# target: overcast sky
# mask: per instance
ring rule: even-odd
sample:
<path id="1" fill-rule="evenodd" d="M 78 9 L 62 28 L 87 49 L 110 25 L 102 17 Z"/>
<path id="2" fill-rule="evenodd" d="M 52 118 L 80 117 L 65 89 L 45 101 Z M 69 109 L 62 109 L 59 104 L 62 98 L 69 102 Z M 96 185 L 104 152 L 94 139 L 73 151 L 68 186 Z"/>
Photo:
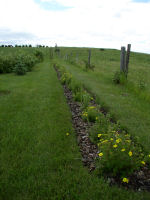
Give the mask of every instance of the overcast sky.
<path id="1" fill-rule="evenodd" d="M 132 51 L 136 51 L 150 53 L 150 0 L 0 0 L 0 44 L 34 44 L 32 45 L 40 44 L 52 46 L 56 43 L 60 46 L 96 47 L 113 48 L 120 49 L 121 46 L 125 46 L 130 42 L 132 45 Z"/>

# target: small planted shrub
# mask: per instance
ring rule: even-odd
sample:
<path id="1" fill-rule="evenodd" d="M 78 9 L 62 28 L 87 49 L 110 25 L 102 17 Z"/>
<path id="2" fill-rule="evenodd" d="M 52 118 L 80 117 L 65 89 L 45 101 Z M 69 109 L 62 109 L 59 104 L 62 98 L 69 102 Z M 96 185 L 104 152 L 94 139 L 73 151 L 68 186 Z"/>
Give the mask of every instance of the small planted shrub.
<path id="1" fill-rule="evenodd" d="M 102 133 L 97 133 L 99 152 L 99 156 L 100 158 L 99 163 L 100 169 L 102 172 L 110 174 L 114 176 L 126 177 L 128 176 L 135 171 L 139 169 L 139 167 L 143 165 L 142 163 L 145 159 L 142 153 L 140 152 L 142 151 L 140 147 L 135 145 L 130 139 L 130 135 L 126 134 L 127 135 L 119 134 L 117 130 L 112 130 L 110 127 L 110 130 L 104 134 Z"/>
<path id="2" fill-rule="evenodd" d="M 82 114 L 82 118 L 87 121 L 91 122 L 95 122 L 97 119 L 98 113 L 98 109 L 94 106 L 89 106 L 85 109 L 84 110 Z M 87 116 L 86 117 L 85 119 L 85 112 Z"/>
<path id="3" fill-rule="evenodd" d="M 85 64 L 85 69 L 86 71 L 90 70 L 94 71 L 95 67 L 95 65 L 93 64 L 89 64 L 89 62 L 85 60 L 84 62 Z"/>
<path id="4" fill-rule="evenodd" d="M 70 73 L 66 72 L 62 74 L 61 78 L 61 82 L 62 84 L 66 84 L 69 85 L 71 81 L 72 77 L 72 75 Z"/>
<path id="5" fill-rule="evenodd" d="M 95 123 L 90 132 L 90 140 L 97 144 L 99 151 L 97 162 L 97 172 L 101 174 L 102 173 L 109 175 L 114 176 L 120 177 L 122 179 L 125 177 L 127 177 L 135 171 L 146 164 L 147 161 L 149 156 L 146 157 L 142 152 L 142 147 L 133 142 L 130 135 L 125 132 L 126 131 L 121 130 L 121 126 L 119 122 L 116 124 L 112 124 L 109 119 L 110 116 L 106 116 L 106 118 L 103 114 L 99 114 Z"/>
<path id="6" fill-rule="evenodd" d="M 127 79 L 125 73 L 118 71 L 117 70 L 114 74 L 113 79 L 112 79 L 115 84 L 122 84 L 126 83 Z"/>
<path id="7" fill-rule="evenodd" d="M 69 85 L 69 89 L 75 94 L 78 92 L 84 91 L 83 90 L 82 84 L 78 81 L 77 81 L 73 78 L 72 77 L 70 84 Z"/>
<path id="8" fill-rule="evenodd" d="M 78 102 L 81 102 L 82 106 L 82 108 L 83 110 L 87 108 L 90 102 L 91 98 L 91 97 L 85 90 L 81 89 L 82 90 L 75 92 L 77 93 L 73 93 L 74 100 Z"/>

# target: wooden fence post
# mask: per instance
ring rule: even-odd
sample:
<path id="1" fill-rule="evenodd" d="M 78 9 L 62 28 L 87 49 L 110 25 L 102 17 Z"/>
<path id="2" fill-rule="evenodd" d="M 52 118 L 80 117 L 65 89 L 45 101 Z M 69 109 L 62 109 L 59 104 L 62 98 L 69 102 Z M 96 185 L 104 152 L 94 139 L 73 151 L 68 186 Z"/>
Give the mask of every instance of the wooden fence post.
<path id="1" fill-rule="evenodd" d="M 125 73 L 126 69 L 125 70 L 126 67 L 125 62 L 125 58 L 126 52 L 125 51 L 125 47 L 121 47 L 121 52 L 120 65 L 120 71 Z"/>
<path id="2" fill-rule="evenodd" d="M 128 73 L 129 60 L 130 56 L 131 44 L 128 44 L 127 48 L 126 61 L 126 77 Z"/>

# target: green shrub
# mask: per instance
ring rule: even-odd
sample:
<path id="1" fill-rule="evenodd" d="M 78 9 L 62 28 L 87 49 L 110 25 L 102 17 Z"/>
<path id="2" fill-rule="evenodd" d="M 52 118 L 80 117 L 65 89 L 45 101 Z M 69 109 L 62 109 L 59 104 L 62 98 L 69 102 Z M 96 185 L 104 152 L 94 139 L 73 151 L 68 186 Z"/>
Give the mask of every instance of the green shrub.
<path id="1" fill-rule="evenodd" d="M 138 146 L 135 145 L 131 140 L 130 136 L 128 135 L 120 134 L 116 131 L 109 130 L 109 131 L 104 134 L 99 134 L 98 132 L 97 136 L 99 139 L 98 145 L 99 149 L 99 158 L 100 156 L 99 163 L 100 171 L 105 172 L 103 173 L 108 173 L 114 176 L 126 177 L 132 173 L 136 170 L 138 170 L 141 165 L 142 167 L 142 161 L 144 162 L 145 158 L 144 158 L 143 154 L 141 154 L 142 149 Z"/>
<path id="2" fill-rule="evenodd" d="M 0 73 L 11 73 L 13 69 L 13 65 L 14 66 L 16 62 L 15 58 L 11 55 L 6 55 L 8 56 L 0 56 Z"/>
<path id="3" fill-rule="evenodd" d="M 127 78 L 125 74 L 125 73 L 118 71 L 117 70 L 114 74 L 113 79 L 112 79 L 115 84 L 125 84 L 127 80 Z"/>
<path id="4" fill-rule="evenodd" d="M 98 114 L 99 113 L 97 107 L 93 106 L 89 106 L 83 111 L 82 116 L 82 118 L 87 121 L 91 122 L 95 122 L 97 120 Z"/>
<path id="5" fill-rule="evenodd" d="M 39 62 L 42 62 L 44 59 L 44 55 L 42 51 L 38 50 L 36 50 L 34 54 L 38 59 Z"/>
<path id="6" fill-rule="evenodd" d="M 98 173 L 104 173 L 108 175 L 108 174 L 114 176 L 118 176 L 122 178 L 126 177 L 133 173 L 136 169 L 137 170 L 144 165 L 145 165 L 149 157 L 149 161 L 150 159 L 150 155 L 146 158 L 142 152 L 142 150 L 141 146 L 136 144 L 131 138 L 129 134 L 125 133 L 125 131 L 121 131 L 121 126 L 119 122 L 116 124 L 112 124 L 109 119 L 111 119 L 109 115 L 105 117 L 103 114 L 99 114 L 97 118 L 96 122 L 90 131 L 90 138 L 92 142 L 97 143 L 97 144 L 99 151 L 99 157 L 97 161 L 97 169 Z"/>
<path id="7" fill-rule="evenodd" d="M 60 79 L 62 84 L 66 84 L 69 85 L 71 81 L 72 77 L 72 75 L 70 73 L 66 72 L 62 74 L 61 79 Z"/>
<path id="8" fill-rule="evenodd" d="M 27 67 L 26 67 L 25 63 L 20 60 L 21 61 L 18 61 L 15 65 L 15 66 L 13 70 L 14 73 L 18 75 L 25 75 L 27 71 Z"/>
<path id="9" fill-rule="evenodd" d="M 79 92 L 83 91 L 83 87 L 81 83 L 78 81 L 76 81 L 73 77 L 69 85 L 69 89 L 75 94 L 78 92 Z"/>

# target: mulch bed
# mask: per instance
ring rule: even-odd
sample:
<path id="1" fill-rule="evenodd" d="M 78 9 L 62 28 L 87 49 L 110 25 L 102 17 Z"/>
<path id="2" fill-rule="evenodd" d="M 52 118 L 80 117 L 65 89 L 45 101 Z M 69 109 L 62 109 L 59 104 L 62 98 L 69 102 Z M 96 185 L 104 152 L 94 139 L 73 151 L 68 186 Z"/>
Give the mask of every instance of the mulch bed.
<path id="1" fill-rule="evenodd" d="M 72 121 L 77 137 L 78 144 L 80 148 L 80 153 L 81 151 L 83 165 L 88 167 L 90 172 L 91 172 L 96 168 L 95 161 L 97 157 L 98 159 L 98 150 L 97 145 L 94 144 L 90 141 L 88 133 L 90 128 L 93 124 L 92 123 L 90 124 L 84 121 L 83 120 L 81 116 L 82 112 L 81 109 L 81 105 L 73 100 L 72 93 L 67 86 L 68 85 L 63 85 L 64 91 L 64 95 L 65 95 L 72 114 Z M 108 182 L 111 186 L 116 184 L 120 187 L 124 187 L 128 189 L 131 189 L 139 191 L 146 190 L 146 191 L 150 191 L 150 173 L 149 166 L 145 166 L 140 169 L 140 170 L 133 173 L 129 178 L 129 183 L 123 183 L 120 181 L 120 177 L 112 177 L 108 175 L 104 175 L 106 182 Z M 58 78 L 60 81 L 60 73 L 54 64 L 54 67 L 57 73 Z M 93 100 L 93 105 L 96 105 L 94 101 Z M 103 113 L 106 114 L 105 111 L 102 110 Z M 114 123 L 113 120 L 112 123 Z"/>

